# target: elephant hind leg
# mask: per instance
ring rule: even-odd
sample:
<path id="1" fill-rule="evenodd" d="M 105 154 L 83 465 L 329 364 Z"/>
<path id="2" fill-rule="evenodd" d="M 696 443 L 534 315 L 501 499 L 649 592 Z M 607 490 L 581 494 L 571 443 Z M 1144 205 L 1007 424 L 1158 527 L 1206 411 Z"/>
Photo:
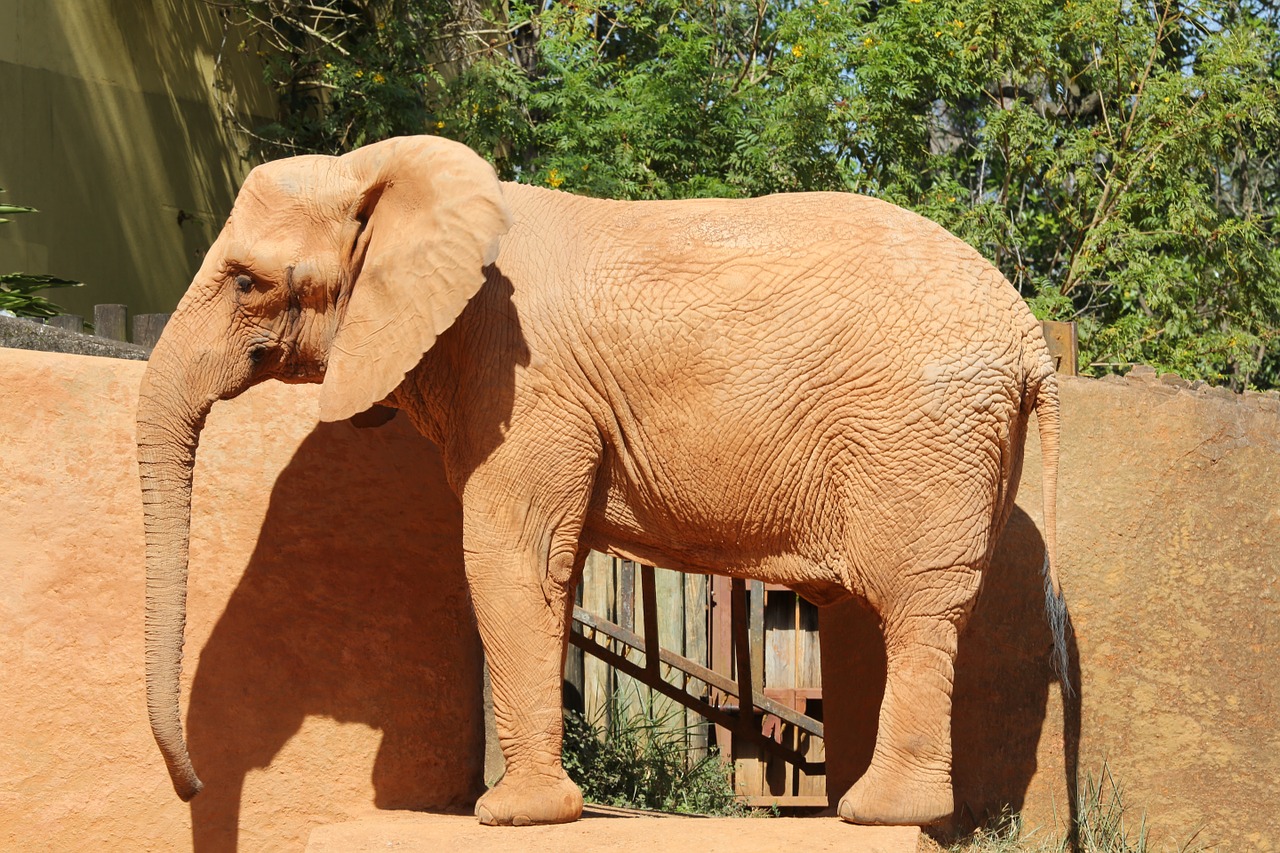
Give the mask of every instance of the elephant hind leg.
<path id="1" fill-rule="evenodd" d="M 838 814 L 851 823 L 881 825 L 926 825 L 944 820 L 953 813 L 951 726 L 952 694 L 958 635 L 976 596 L 981 572 L 966 566 L 913 574 L 916 591 L 884 614 L 887 678 L 873 757 L 866 772 L 839 801 Z"/>

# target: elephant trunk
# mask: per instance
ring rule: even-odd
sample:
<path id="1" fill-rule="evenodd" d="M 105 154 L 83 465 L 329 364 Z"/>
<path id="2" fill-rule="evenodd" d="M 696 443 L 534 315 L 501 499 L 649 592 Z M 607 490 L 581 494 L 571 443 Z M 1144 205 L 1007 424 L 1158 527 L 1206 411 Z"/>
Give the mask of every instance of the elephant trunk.
<path id="1" fill-rule="evenodd" d="M 183 338 L 172 322 L 152 355 L 141 386 L 137 416 L 137 444 L 144 513 L 146 577 L 145 632 L 145 678 L 150 723 L 176 791 L 182 801 L 189 801 L 203 789 L 191 763 L 183 732 L 179 703 L 182 650 L 185 631 L 192 477 L 199 436 L 213 401 L 226 394 L 211 381 L 197 382 L 193 378 L 227 373 L 204 369 L 214 360 L 208 351 L 192 358 L 180 342 Z"/>

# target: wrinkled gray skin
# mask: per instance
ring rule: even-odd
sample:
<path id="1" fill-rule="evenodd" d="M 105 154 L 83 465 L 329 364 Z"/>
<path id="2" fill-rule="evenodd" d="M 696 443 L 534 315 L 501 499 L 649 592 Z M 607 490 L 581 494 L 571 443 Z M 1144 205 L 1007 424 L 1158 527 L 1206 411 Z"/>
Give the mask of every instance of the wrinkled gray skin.
<path id="1" fill-rule="evenodd" d="M 443 140 L 420 136 L 379 143 L 340 158 L 304 157 L 267 164 L 251 173 L 223 230 L 155 349 L 141 391 L 137 426 L 147 535 L 147 688 L 152 725 L 179 794 L 187 800 L 201 789 L 185 749 L 178 707 L 192 471 L 199 434 L 209 406 L 266 379 L 322 383 L 321 416 L 347 418 L 379 402 L 403 410 L 421 432 L 442 448 L 449 482 L 463 503 L 466 570 L 492 675 L 495 713 L 508 773 L 476 806 L 483 823 L 564 823 L 580 816 L 582 796 L 561 768 L 561 674 L 573 590 L 589 547 L 667 567 L 785 583 L 820 604 L 858 595 L 883 618 L 889 675 L 869 770 L 839 801 L 840 816 L 861 823 L 925 824 L 951 813 L 951 695 L 957 640 L 1013 502 L 1030 413 L 1037 411 L 1045 457 L 1046 541 L 1052 555 L 1059 408 L 1053 369 L 1038 324 L 1008 282 L 972 249 L 922 218 L 868 197 L 801 193 L 747 201 L 618 203 L 502 183 L 474 152 Z M 1050 600 L 1061 603 L 1056 578 L 1047 575 Z"/>

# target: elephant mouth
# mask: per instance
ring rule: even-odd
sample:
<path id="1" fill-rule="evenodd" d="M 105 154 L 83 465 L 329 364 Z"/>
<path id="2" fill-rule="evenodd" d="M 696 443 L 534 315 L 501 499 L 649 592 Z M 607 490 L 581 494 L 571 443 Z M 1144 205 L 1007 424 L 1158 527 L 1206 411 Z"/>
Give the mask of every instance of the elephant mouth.
<path id="1" fill-rule="evenodd" d="M 264 337 L 253 340 L 249 347 L 248 356 L 259 379 L 274 379 L 290 384 L 318 382 L 323 379 L 323 370 L 310 362 L 296 341 L 281 337 Z"/>

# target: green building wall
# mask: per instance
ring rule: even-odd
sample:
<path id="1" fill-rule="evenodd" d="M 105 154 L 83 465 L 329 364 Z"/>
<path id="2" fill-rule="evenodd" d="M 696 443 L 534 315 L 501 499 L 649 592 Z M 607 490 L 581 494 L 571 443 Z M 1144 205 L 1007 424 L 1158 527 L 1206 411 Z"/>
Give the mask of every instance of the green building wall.
<path id="1" fill-rule="evenodd" d="M 85 282 L 82 288 L 49 291 L 45 294 L 70 312 L 91 317 L 94 303 L 125 303 L 133 313 L 168 312 L 175 306 L 230 209 L 236 189 L 250 166 L 241 156 L 242 143 L 225 124 L 213 85 L 219 53 L 224 54 L 222 80 L 231 87 L 225 99 L 242 114 L 269 115 L 271 98 L 239 48 L 239 34 L 226 31 L 217 11 L 199 0 L 0 0 L 0 182 L 6 202 L 36 207 L 40 213 L 16 217 L 0 228 L 0 271 L 48 273 Z"/>

